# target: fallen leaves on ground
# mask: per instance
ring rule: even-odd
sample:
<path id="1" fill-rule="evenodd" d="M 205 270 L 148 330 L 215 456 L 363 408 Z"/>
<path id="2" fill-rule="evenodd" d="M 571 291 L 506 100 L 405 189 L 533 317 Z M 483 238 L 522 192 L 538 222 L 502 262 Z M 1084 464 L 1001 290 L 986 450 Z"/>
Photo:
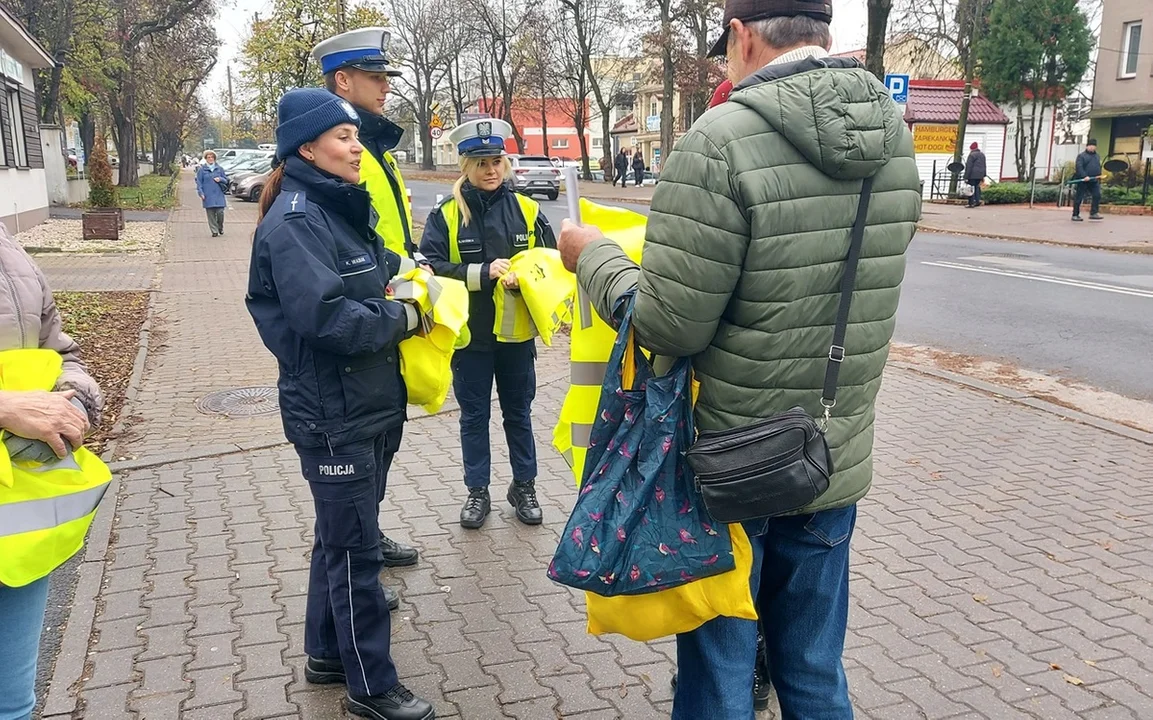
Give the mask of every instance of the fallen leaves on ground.
<path id="1" fill-rule="evenodd" d="M 973 597 L 974 600 L 979 603 L 986 603 L 988 600 L 988 596 L 983 594 L 974 594 Z"/>
<path id="2" fill-rule="evenodd" d="M 64 328 L 80 345 L 82 359 L 91 374 L 99 384 L 105 397 L 102 426 L 88 439 L 87 447 L 98 455 L 103 453 L 112 437 L 111 430 L 121 415 L 139 344 L 139 331 L 147 316 L 148 292 L 56 292 L 55 298 L 62 317 Z"/>
<path id="3" fill-rule="evenodd" d="M 1084 684 L 1083 680 L 1077 677 L 1070 675 L 1066 674 L 1063 679 L 1068 683 L 1075 686 L 1080 686 Z"/>

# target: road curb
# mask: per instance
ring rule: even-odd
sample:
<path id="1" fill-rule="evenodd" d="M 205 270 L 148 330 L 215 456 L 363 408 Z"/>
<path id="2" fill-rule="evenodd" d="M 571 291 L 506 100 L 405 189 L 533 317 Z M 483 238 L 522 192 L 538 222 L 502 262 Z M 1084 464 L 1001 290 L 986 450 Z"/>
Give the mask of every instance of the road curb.
<path id="1" fill-rule="evenodd" d="M 91 598 L 92 602 L 74 602 L 68 613 L 47 691 L 41 717 L 46 720 L 57 717 L 73 717 L 79 700 L 71 691 L 82 678 L 95 620 L 97 598 L 102 586 L 106 558 L 119 500 L 120 478 L 113 463 L 109 463 L 113 476 L 104 498 L 113 500 L 101 503 L 88 534 L 78 570 L 73 598 Z M 148 313 L 138 333 L 138 347 L 120 416 L 112 429 L 114 442 L 102 457 L 106 461 L 114 456 L 125 427 L 125 411 L 136 399 L 143 381 L 155 311 L 158 278 L 164 272 L 162 264 L 157 267 L 149 293 Z"/>
<path id="2" fill-rule="evenodd" d="M 1153 254 L 1153 246 L 1120 246 L 1069 242 L 1058 240 L 1050 240 L 1020 236 L 1015 236 L 1002 233 L 992 233 L 969 230 L 962 230 L 938 228 L 918 223 L 917 228 L 918 232 L 922 232 L 967 237 L 972 237 L 1062 247 L 1095 250 L 1101 250 L 1119 253 L 1134 254 Z"/>
<path id="3" fill-rule="evenodd" d="M 995 384 L 951 372 L 900 361 L 890 361 L 889 366 L 945 381 L 987 394 L 997 396 L 1020 405 L 1059 416 L 1063 419 L 1075 422 L 1128 438 L 1153 447 L 1153 433 L 1134 428 L 1038 398 L 1014 388 Z"/>

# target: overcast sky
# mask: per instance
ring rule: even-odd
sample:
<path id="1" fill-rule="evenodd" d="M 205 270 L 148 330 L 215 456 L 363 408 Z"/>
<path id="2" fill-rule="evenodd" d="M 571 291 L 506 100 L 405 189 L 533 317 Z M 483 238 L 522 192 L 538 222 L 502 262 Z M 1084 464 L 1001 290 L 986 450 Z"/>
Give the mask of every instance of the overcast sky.
<path id="1" fill-rule="evenodd" d="M 254 14 L 258 12 L 267 17 L 274 0 L 219 0 L 216 29 L 221 42 L 217 63 L 205 89 L 200 93 L 209 108 L 219 106 L 226 95 L 228 64 L 234 63 L 240 41 L 244 35 Z M 866 0 L 832 0 L 834 7 L 833 31 L 835 52 L 857 49 L 864 46 L 867 21 Z M 233 82 L 237 82 L 238 69 L 233 67 Z"/>

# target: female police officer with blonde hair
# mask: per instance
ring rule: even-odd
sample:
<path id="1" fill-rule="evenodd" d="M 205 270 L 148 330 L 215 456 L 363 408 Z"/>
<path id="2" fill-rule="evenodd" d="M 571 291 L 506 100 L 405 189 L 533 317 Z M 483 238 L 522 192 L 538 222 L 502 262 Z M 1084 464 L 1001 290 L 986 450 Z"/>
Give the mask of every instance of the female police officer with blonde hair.
<path id="1" fill-rule="evenodd" d="M 494 333 L 496 282 L 513 291 L 520 286 L 514 274 L 509 272 L 511 257 L 532 247 L 556 247 L 553 231 L 534 200 L 514 193 L 508 183 L 513 173 L 503 145 L 513 128 L 497 118 L 467 122 L 454 129 L 449 137 L 457 145 L 462 173 L 449 197 L 429 214 L 420 248 L 438 275 L 465 281 L 470 291 L 469 325 L 471 344 L 453 355 L 453 389 L 460 408 L 460 427 L 465 483 L 470 493 L 459 515 L 462 527 L 480 529 L 490 511 L 490 453 L 489 428 L 492 387 L 495 380 L 512 467 L 513 481 L 506 495 L 521 522 L 532 525 L 542 523 L 542 512 L 534 490 L 537 471 L 536 450 L 531 421 L 531 405 L 535 395 L 535 341 L 499 343 Z"/>
<path id="2" fill-rule="evenodd" d="M 360 186 L 359 116 L 349 103 L 322 89 L 295 89 L 283 95 L 278 106 L 277 156 L 282 163 L 269 179 L 261 198 L 261 219 L 254 237 L 247 304 L 264 343 L 278 359 L 281 412 L 286 438 L 294 444 L 314 499 L 317 517 L 305 621 L 306 679 L 312 683 L 346 683 L 348 708 L 354 715 L 381 720 L 430 720 L 435 717 L 431 704 L 412 695 L 400 682 L 390 654 L 390 615 L 379 577 L 384 561 L 379 542 L 378 507 L 406 417 L 406 394 L 399 369 L 398 344 L 416 331 L 419 319 L 413 306 L 385 298 L 387 284 L 400 268 L 401 257 L 385 247 L 373 228 L 375 222 L 368 192 Z"/>

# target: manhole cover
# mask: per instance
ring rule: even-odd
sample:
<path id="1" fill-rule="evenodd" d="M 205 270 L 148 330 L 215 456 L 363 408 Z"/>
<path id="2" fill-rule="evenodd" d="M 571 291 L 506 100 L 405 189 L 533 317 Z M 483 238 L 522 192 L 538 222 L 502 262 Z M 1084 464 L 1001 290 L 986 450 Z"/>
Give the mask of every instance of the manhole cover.
<path id="1" fill-rule="evenodd" d="M 265 415 L 279 411 L 278 392 L 275 387 L 247 387 L 214 392 L 200 399 L 197 403 L 197 408 L 201 413 L 224 415 L 230 417 Z"/>

